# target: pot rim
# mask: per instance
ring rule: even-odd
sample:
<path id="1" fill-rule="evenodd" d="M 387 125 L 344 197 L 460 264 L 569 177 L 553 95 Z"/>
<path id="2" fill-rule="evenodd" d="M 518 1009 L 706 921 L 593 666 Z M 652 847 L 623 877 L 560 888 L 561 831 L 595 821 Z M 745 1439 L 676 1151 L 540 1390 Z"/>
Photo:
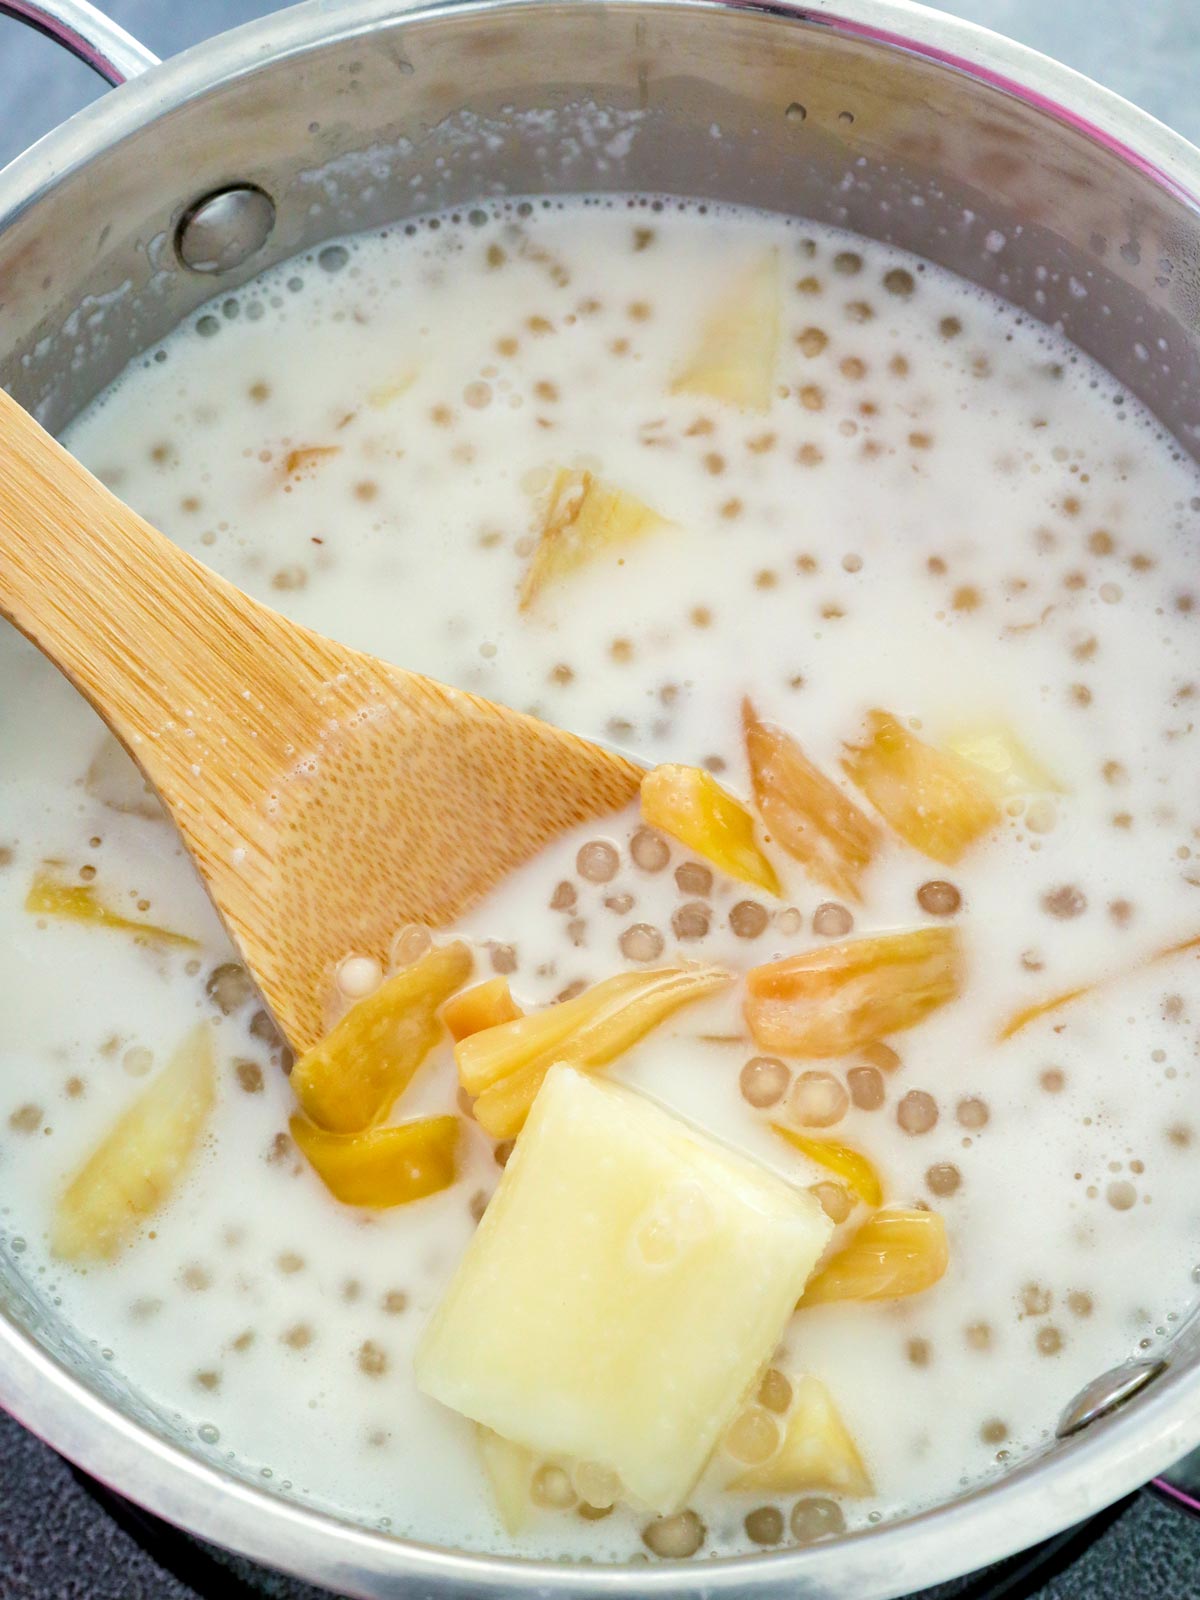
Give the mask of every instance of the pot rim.
<path id="1" fill-rule="evenodd" d="M 112 1407 L 7 1320 L 0 1318 L 0 1405 L 87 1473 L 172 1524 L 268 1565 L 366 1600 L 398 1596 L 417 1583 L 431 1591 L 579 1596 L 698 1594 L 735 1597 L 755 1588 L 809 1600 L 881 1600 L 960 1576 L 1048 1538 L 1132 1491 L 1200 1444 L 1200 1370 L 1168 1370 L 1134 1406 L 1105 1420 L 1050 1460 L 1035 1458 L 953 1502 L 807 1549 L 656 1566 L 593 1566 L 448 1550 L 376 1532 L 224 1474 Z M 1099 143 L 1185 203 L 1200 210 L 1200 150 L 1149 115 L 1070 68 L 989 30 L 905 0 L 606 0 L 609 6 L 659 10 L 744 10 L 815 25 L 918 55 L 1013 95 Z M 67 175 L 169 109 L 252 72 L 265 62 L 361 35 L 396 19 L 566 7 L 573 0 L 428 0 L 311 0 L 209 39 L 138 76 L 50 132 L 0 173 L 0 231 Z"/>

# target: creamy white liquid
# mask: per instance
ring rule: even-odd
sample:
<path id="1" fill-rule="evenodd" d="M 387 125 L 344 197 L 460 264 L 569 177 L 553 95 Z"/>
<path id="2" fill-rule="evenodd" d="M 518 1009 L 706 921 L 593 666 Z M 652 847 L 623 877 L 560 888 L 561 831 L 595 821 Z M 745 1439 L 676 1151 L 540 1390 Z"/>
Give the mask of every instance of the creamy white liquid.
<path id="1" fill-rule="evenodd" d="M 870 873 L 855 932 L 925 924 L 915 889 L 947 876 L 961 889 L 970 978 L 965 998 L 892 1041 L 902 1058 L 879 1111 L 852 1110 L 834 1133 L 872 1154 L 892 1204 L 930 1203 L 946 1217 L 953 1261 L 941 1284 L 911 1301 L 818 1308 L 792 1319 L 786 1365 L 826 1381 L 873 1474 L 878 1497 L 842 1506 L 849 1526 L 948 1497 L 1050 1439 L 1059 1410 L 1092 1376 L 1160 1340 L 1189 1309 L 1200 1238 L 1195 1166 L 1196 957 L 1150 968 L 996 1046 L 996 1025 L 1011 1010 L 1200 930 L 1200 818 L 1195 781 L 1197 472 L 1105 375 L 1041 328 L 898 252 L 764 216 L 622 203 L 525 206 L 362 239 L 294 263 L 211 308 L 136 367 L 70 430 L 69 445 L 139 511 L 238 584 L 336 638 L 623 746 L 642 761 L 710 762 L 736 794 L 749 792 L 737 713 L 745 693 L 830 773 L 868 707 L 885 706 L 935 739 L 965 723 L 1000 718 L 1060 781 L 1052 830 L 1033 834 L 1017 817 L 949 871 L 893 842 Z M 640 1548 L 640 1519 L 622 1511 L 599 1523 L 547 1511 L 515 1542 L 499 1527 L 465 1422 L 415 1393 L 411 1351 L 499 1175 L 487 1139 L 472 1126 L 465 1172 L 454 1189 L 411 1207 L 366 1216 L 338 1206 L 292 1150 L 268 1160 L 293 1105 L 277 1053 L 247 1031 L 255 1003 L 218 1022 L 223 1085 L 209 1150 L 174 1202 L 115 1264 L 81 1273 L 51 1262 L 43 1242 L 55 1194 L 142 1083 L 127 1069 L 161 1064 L 197 1014 L 215 1014 L 204 981 L 231 954 L 168 824 L 110 810 L 82 786 L 101 725 L 29 645 L 0 636 L 0 1005 L 0 1226 L 70 1321 L 206 1451 L 315 1504 L 439 1544 L 615 1558 Z M 617 939 L 635 921 L 663 930 L 664 953 L 745 966 L 817 943 L 811 913 L 831 896 L 778 854 L 788 898 L 780 905 L 717 876 L 707 937 L 677 941 L 675 866 L 648 874 L 628 859 L 634 814 L 556 845 L 465 921 L 487 975 L 490 943 L 515 947 L 514 994 L 528 1006 L 625 966 Z M 738 1092 L 748 1048 L 699 1038 L 742 1031 L 735 998 L 681 1012 L 612 1071 L 805 1184 L 822 1175 L 782 1147 Z M 761 418 L 668 392 L 708 308 L 738 272 L 774 242 L 786 285 L 777 399 Z M 538 489 L 558 465 L 589 467 L 672 519 L 677 529 L 563 582 L 527 617 L 516 608 Z M 21 909 L 32 875 L 49 858 L 71 877 L 90 866 L 109 904 L 201 938 L 204 952 L 149 953 L 110 929 L 39 924 Z M 742 1518 L 765 1498 L 722 1494 L 713 1481 L 694 1496 L 713 1552 L 748 1547 Z M 454 1066 L 444 1047 L 423 1068 L 396 1115 L 454 1108 Z M 621 847 L 619 875 L 601 886 L 578 879 L 574 854 L 592 836 Z M 896 1105 L 913 1088 L 937 1099 L 937 1127 L 916 1138 L 898 1129 Z M 773 914 L 760 938 L 735 937 L 727 913 L 748 898 Z M 333 443 L 341 450 L 285 484 L 288 452 Z M 1069 884 L 1087 909 L 1054 918 L 1041 897 Z M 925 1172 L 947 1162 L 962 1173 L 956 1194 L 932 1195 Z M 968 1096 L 987 1102 L 986 1128 L 961 1126 L 955 1108 Z M 576 884 L 574 913 L 547 909 L 562 879 Z M 245 1092 L 234 1058 L 261 1066 L 262 1089 Z M 912 274 L 909 294 L 883 287 L 895 267 Z"/>

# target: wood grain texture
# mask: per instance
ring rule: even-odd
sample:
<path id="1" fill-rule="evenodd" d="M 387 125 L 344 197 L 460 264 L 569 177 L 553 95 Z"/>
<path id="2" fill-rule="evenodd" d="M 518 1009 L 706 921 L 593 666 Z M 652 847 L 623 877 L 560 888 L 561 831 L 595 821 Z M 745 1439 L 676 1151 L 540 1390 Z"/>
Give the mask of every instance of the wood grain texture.
<path id="1" fill-rule="evenodd" d="M 48 655 L 99 711 L 154 785 L 178 826 L 215 903 L 288 1041 L 300 1051 L 319 1038 L 333 967 L 350 950 L 386 959 L 395 931 L 406 923 L 444 926 L 564 829 L 618 809 L 636 793 L 642 772 L 633 763 L 567 732 L 336 644 L 261 605 L 181 551 L 103 487 L 7 395 L 0 391 L 0 611 Z"/>

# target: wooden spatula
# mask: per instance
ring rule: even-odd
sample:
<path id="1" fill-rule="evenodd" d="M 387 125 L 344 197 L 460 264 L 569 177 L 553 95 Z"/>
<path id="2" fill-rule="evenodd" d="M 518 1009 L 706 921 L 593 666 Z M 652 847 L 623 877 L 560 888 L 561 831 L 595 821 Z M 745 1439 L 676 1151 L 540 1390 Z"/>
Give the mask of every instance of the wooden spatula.
<path id="1" fill-rule="evenodd" d="M 290 1045 L 301 1051 L 319 1037 L 335 966 L 350 951 L 385 959 L 397 930 L 409 923 L 443 926 L 564 829 L 620 808 L 637 791 L 641 772 L 627 760 L 562 730 L 341 646 L 255 602 L 177 548 L 105 489 L 13 400 L 0 390 L 0 611 L 37 645 L 90 700 L 154 785 L 183 836 L 214 902 Z"/>

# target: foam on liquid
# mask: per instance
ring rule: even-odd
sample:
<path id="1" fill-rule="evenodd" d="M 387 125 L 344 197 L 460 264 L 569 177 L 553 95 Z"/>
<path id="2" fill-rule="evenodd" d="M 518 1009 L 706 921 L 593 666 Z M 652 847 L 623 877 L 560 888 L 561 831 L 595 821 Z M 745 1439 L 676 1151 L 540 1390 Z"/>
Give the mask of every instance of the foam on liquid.
<path id="1" fill-rule="evenodd" d="M 994 1028 L 1005 1012 L 1198 931 L 1200 830 L 1194 774 L 1197 474 L 1146 416 L 1073 349 L 957 281 L 878 245 L 748 212 L 583 201 L 513 206 L 353 240 L 293 263 L 205 311 L 127 375 L 70 430 L 71 448 L 143 514 L 241 586 L 345 642 L 624 746 L 643 761 L 705 762 L 747 793 L 737 711 L 745 693 L 829 771 L 868 707 L 884 705 L 935 737 L 963 723 L 999 717 L 1019 733 L 1064 786 L 1048 833 L 1015 818 L 951 872 L 895 845 L 871 875 L 856 932 L 918 924 L 917 887 L 947 876 L 962 890 L 971 978 L 966 998 L 894 1042 L 903 1060 L 880 1110 L 852 1110 L 835 1133 L 873 1154 L 894 1204 L 928 1201 L 946 1216 L 953 1262 L 942 1284 L 914 1300 L 807 1311 L 787 1333 L 790 1366 L 824 1378 L 865 1455 L 879 1497 L 843 1507 L 849 1526 L 948 1497 L 1050 1439 L 1059 1410 L 1089 1378 L 1162 1339 L 1194 1295 L 1200 1213 L 1194 1182 L 1196 959 L 1149 969 L 997 1048 Z M 0 637 L 0 1001 L 0 1220 L 7 1242 L 84 1337 L 205 1450 L 318 1505 L 436 1543 L 611 1559 L 639 1547 L 639 1520 L 622 1511 L 598 1524 L 547 1511 L 515 1544 L 498 1526 L 465 1423 L 414 1392 L 411 1352 L 499 1173 L 477 1128 L 461 1183 L 420 1205 L 368 1216 L 339 1207 L 279 1137 L 291 1108 L 287 1080 L 253 1003 L 223 1018 L 204 993 L 207 974 L 231 955 L 168 825 L 106 808 L 82 785 L 101 725 L 31 647 L 9 632 Z M 812 913 L 828 894 L 785 865 L 789 908 L 753 940 L 734 936 L 728 911 L 756 894 L 717 878 L 707 936 L 677 939 L 679 848 L 657 873 L 631 863 L 632 814 L 554 846 L 465 922 L 526 1004 L 623 967 L 619 937 L 634 922 L 662 931 L 664 952 L 746 965 L 813 944 Z M 47 1258 L 44 1231 L 60 1184 L 198 1014 L 218 1015 L 223 1089 L 209 1151 L 174 1203 L 115 1264 L 80 1274 Z M 668 393 L 712 299 L 768 244 L 780 248 L 786 288 L 779 394 L 764 418 Z M 515 606 L 537 492 L 556 465 L 591 467 L 671 518 L 678 530 L 563 583 L 527 618 Z M 737 1089 L 748 1048 L 706 1040 L 740 1029 L 732 999 L 683 1012 L 619 1063 L 615 1074 L 808 1183 Z M 144 950 L 108 930 L 37 923 L 21 909 L 31 876 L 45 859 L 94 876 L 111 903 L 202 939 L 203 958 Z M 747 1548 L 743 1517 L 759 1501 L 702 1487 L 695 1498 L 713 1551 Z M 422 1069 L 399 1114 L 451 1108 L 455 1076 L 444 1048 Z M 575 851 L 596 836 L 620 846 L 619 874 L 602 885 L 578 877 Z M 936 1098 L 937 1127 L 915 1138 L 897 1127 L 897 1102 L 912 1088 Z M 288 452 L 332 443 L 341 450 L 285 484 Z M 1068 885 L 1084 898 L 1079 915 L 1052 916 L 1042 898 Z M 953 1195 L 931 1194 L 927 1170 L 953 1163 L 962 1179 Z M 547 909 L 559 881 L 575 884 L 573 912 Z"/>

